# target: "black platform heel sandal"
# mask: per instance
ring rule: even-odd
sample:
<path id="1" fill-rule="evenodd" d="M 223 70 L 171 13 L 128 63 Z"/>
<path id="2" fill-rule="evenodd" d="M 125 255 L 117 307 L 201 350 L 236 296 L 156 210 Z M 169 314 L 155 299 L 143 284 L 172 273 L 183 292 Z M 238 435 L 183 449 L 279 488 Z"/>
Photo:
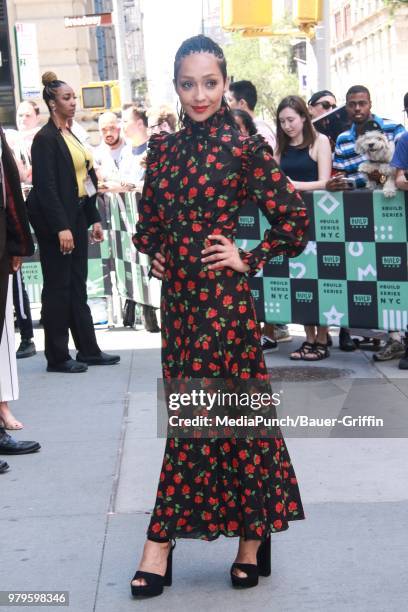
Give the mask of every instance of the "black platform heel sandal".
<path id="1" fill-rule="evenodd" d="M 166 571 L 164 577 L 158 574 L 137 570 L 131 582 L 131 593 L 134 598 L 141 597 L 152 597 L 161 595 L 163 592 L 164 586 L 171 586 L 172 582 L 172 562 L 173 550 L 176 544 L 176 540 L 169 540 L 171 544 L 168 555 Z M 145 585 L 133 585 L 132 582 L 138 579 L 144 579 L 146 583 Z"/>
<path id="2" fill-rule="evenodd" d="M 257 565 L 252 564 L 234 563 L 231 568 L 231 580 L 234 587 L 247 588 L 257 586 L 260 576 L 266 577 L 271 575 L 271 539 L 269 534 L 261 543 L 257 551 Z M 244 578 L 233 573 L 235 568 L 247 574 Z"/>
<path id="3" fill-rule="evenodd" d="M 265 577 L 270 576 L 271 572 L 271 538 L 269 534 L 262 543 L 258 549 L 257 554 L 257 563 L 259 575 Z"/>
<path id="4" fill-rule="evenodd" d="M 232 586 L 240 588 L 249 588 L 257 586 L 259 577 L 258 565 L 253 564 L 237 563 L 233 563 L 230 571 Z M 246 576 L 242 578 L 234 573 L 234 569 L 237 569 L 243 572 L 245 572 Z"/>

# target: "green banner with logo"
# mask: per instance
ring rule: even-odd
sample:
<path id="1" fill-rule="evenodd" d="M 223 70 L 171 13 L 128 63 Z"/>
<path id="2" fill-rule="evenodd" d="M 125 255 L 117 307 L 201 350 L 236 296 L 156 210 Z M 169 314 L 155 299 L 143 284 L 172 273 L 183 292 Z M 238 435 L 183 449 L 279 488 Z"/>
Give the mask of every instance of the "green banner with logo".
<path id="1" fill-rule="evenodd" d="M 149 283 L 148 272 L 150 268 L 149 258 L 145 255 L 137 252 L 132 243 L 131 239 L 135 229 L 137 218 L 137 206 L 135 194 L 111 194 L 98 197 L 98 209 L 100 213 L 104 230 L 104 241 L 100 243 L 90 243 L 88 254 L 88 269 L 87 290 L 89 298 L 95 298 L 109 296 L 115 291 L 120 297 L 156 307 L 160 306 L 160 283 L 155 279 Z M 27 292 L 31 303 L 40 303 L 43 280 L 39 258 L 38 246 L 34 236 L 35 246 L 35 252 L 33 256 L 24 260 L 22 269 Z M 114 281 L 115 287 L 111 286 Z"/>
<path id="2" fill-rule="evenodd" d="M 321 191 L 303 194 L 311 221 L 308 243 L 302 255 L 292 259 L 282 256 L 275 257 L 267 264 L 259 275 L 251 279 L 251 287 L 259 320 L 274 323 L 291 323 L 333 325 L 360 328 L 407 330 L 408 318 L 408 278 L 407 255 L 408 217 L 408 194 L 399 191 L 394 198 L 385 199 L 381 191 L 356 190 L 336 193 Z M 248 203 L 244 208 L 240 217 L 237 243 L 248 251 L 258 243 L 268 225 L 264 216 L 254 204 Z"/>
<path id="3" fill-rule="evenodd" d="M 136 195 L 132 193 L 124 194 L 110 194 L 107 201 L 109 209 L 108 213 L 109 241 L 113 266 L 114 266 L 117 291 L 121 297 L 128 298 L 142 304 L 160 307 L 160 282 L 156 279 L 149 279 L 150 262 L 148 256 L 137 251 L 132 242 L 132 236 L 135 232 L 137 217 L 137 204 Z"/>
<path id="4" fill-rule="evenodd" d="M 303 253 L 296 258 L 289 259 L 282 255 L 276 256 L 265 265 L 261 273 L 250 281 L 259 320 L 275 323 L 292 323 L 330 325 L 372 329 L 406 330 L 408 322 L 408 278 L 407 255 L 408 217 L 408 194 L 399 191 L 395 197 L 388 199 L 384 198 L 381 191 L 356 190 L 336 193 L 321 191 L 303 194 L 310 218 L 309 241 Z M 150 264 L 147 256 L 136 251 L 131 240 L 137 222 L 137 202 L 134 194 L 112 194 L 99 198 L 99 208 L 105 230 L 105 242 L 89 245 L 88 297 L 104 297 L 115 291 L 123 298 L 158 307 L 160 303 L 160 284 L 156 279 L 148 279 Z M 247 250 L 254 248 L 259 242 L 268 226 L 266 218 L 254 204 L 247 203 L 240 214 L 237 241 L 238 245 Z M 41 302 L 42 276 L 37 248 L 34 256 L 24 262 L 22 270 L 31 302 Z"/>

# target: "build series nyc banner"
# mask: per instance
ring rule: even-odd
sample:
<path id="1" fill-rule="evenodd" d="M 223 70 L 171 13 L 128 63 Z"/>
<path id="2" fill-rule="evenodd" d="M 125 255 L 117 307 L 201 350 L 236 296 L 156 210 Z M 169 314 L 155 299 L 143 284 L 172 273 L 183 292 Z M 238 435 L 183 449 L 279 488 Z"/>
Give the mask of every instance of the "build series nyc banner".
<path id="1" fill-rule="evenodd" d="M 321 191 L 303 194 L 310 218 L 309 241 L 304 251 L 299 257 L 291 259 L 281 255 L 273 258 L 258 276 L 251 278 L 250 283 L 259 320 L 275 323 L 295 323 L 329 325 L 373 329 L 406 330 L 408 322 L 408 271 L 407 267 L 408 195 L 400 191 L 391 199 L 384 198 L 381 191 L 356 190 L 347 192 L 332 193 Z M 150 266 L 148 257 L 135 251 L 131 239 L 137 220 L 137 207 L 135 194 L 112 194 L 99 199 L 99 206 L 105 230 L 105 242 L 90 245 L 89 256 L 88 297 L 104 297 L 116 290 L 121 297 L 158 307 L 160 302 L 160 282 L 147 278 Z M 237 241 L 239 247 L 249 250 L 258 244 L 269 225 L 265 217 L 255 204 L 248 202 L 240 214 Z M 36 254 L 22 265 L 28 293 L 32 302 L 40 302 L 42 283 L 41 268 L 36 247 Z"/>
<path id="2" fill-rule="evenodd" d="M 159 308 L 160 304 L 160 281 L 149 279 L 148 274 L 150 267 L 149 258 L 145 255 L 137 252 L 132 243 L 132 236 L 135 231 L 137 219 L 137 204 L 135 194 L 131 193 L 106 195 L 98 197 L 98 209 L 101 215 L 105 238 L 103 242 L 90 244 L 88 254 L 88 273 L 87 290 L 89 298 L 110 296 L 114 293 L 125 299 L 131 299 L 141 304 L 147 304 Z M 34 236 L 35 248 L 34 256 L 25 260 L 22 268 L 27 292 L 32 303 L 40 303 L 43 280 L 39 258 L 38 247 Z"/>
<path id="3" fill-rule="evenodd" d="M 251 283 L 258 319 L 266 322 L 313 324 L 379 329 L 407 329 L 408 319 L 408 271 L 407 267 L 408 195 L 400 190 L 394 198 L 385 199 L 381 191 L 356 190 L 336 193 L 321 191 L 302 194 L 307 206 L 310 219 L 309 241 L 302 255 L 292 259 L 282 256 L 273 258 L 258 276 L 251 279 Z M 253 203 L 248 203 L 241 214 L 237 241 L 240 247 L 249 250 L 256 246 L 268 225 L 266 218 Z"/>

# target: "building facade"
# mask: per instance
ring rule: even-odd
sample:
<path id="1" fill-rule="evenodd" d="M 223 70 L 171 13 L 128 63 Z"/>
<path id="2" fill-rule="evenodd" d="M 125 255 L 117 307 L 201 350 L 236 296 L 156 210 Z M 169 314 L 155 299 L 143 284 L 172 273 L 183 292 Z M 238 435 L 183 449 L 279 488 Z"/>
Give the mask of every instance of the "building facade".
<path id="1" fill-rule="evenodd" d="M 142 106 L 145 104 L 147 92 L 146 69 L 144 52 L 143 13 L 141 0 L 123 0 L 124 27 L 128 77 L 130 81 L 130 85 L 132 101 Z"/>
<path id="2" fill-rule="evenodd" d="M 201 31 L 214 40 L 221 46 L 223 46 L 229 42 L 231 35 L 222 28 L 221 23 L 221 4 L 220 0 L 202 0 L 202 18 Z"/>
<path id="3" fill-rule="evenodd" d="M 340 102 L 344 101 L 346 91 L 351 85 L 360 84 L 367 86 L 370 91 L 373 102 L 373 111 L 381 116 L 393 119 L 400 122 L 404 121 L 402 97 L 408 90 L 408 7 L 406 3 L 398 2 L 385 3 L 381 0 L 331 0 L 330 5 L 331 31 L 331 88 Z"/>
<path id="4" fill-rule="evenodd" d="M 39 93 L 42 89 L 41 74 L 49 70 L 55 72 L 59 78 L 69 83 L 79 95 L 81 86 L 90 82 L 117 78 L 117 69 L 114 26 L 105 28 L 85 27 L 65 28 L 64 17 L 79 16 L 101 12 L 111 12 L 111 0 L 76 0 L 75 2 L 63 0 L 0 0 L 0 29 L 1 27 L 1 2 L 7 9 L 7 26 L 9 38 L 12 82 L 15 106 L 23 96 L 21 85 L 22 77 L 19 72 L 18 53 L 15 37 L 15 24 L 33 24 L 36 35 L 36 40 L 29 52 L 36 56 L 37 70 L 32 80 Z M 30 96 L 40 102 L 40 94 L 38 97 Z"/>
<path id="5" fill-rule="evenodd" d="M 116 80 L 118 77 L 118 70 L 116 52 L 116 48 L 115 31 L 113 27 L 98 27 L 94 29 L 96 36 L 91 36 L 92 56 L 96 56 L 97 60 L 97 70 L 99 80 Z M 108 13 L 112 12 L 112 4 L 111 0 L 93 0 L 94 13 Z"/>

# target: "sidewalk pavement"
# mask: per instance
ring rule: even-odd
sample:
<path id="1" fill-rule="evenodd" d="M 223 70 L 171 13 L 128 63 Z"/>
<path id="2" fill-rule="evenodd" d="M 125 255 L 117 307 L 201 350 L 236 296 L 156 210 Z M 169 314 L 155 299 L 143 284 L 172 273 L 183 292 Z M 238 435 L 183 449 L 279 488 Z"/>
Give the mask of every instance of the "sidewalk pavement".
<path id="1" fill-rule="evenodd" d="M 88 373 L 73 375 L 46 373 L 43 353 L 18 362 L 22 398 L 12 406 L 15 415 L 25 423 L 25 430 L 15 433 L 15 439 L 38 439 L 43 447 L 38 454 L 6 458 L 12 469 L 1 476 L 0 525 L 1 532 L 0 590 L 70 591 L 70 610 L 77 612 L 125 612 L 139 610 L 178 612 L 182 610 L 237 612 L 251 609 L 272 611 L 395 612 L 406 608 L 406 591 L 408 501 L 407 438 L 338 437 L 334 431 L 331 437 L 291 437 L 286 440 L 298 476 L 307 519 L 292 524 L 287 532 L 272 536 L 272 577 L 260 579 L 258 588 L 241 591 L 231 589 L 228 572 L 236 550 L 237 540 L 222 538 L 214 542 L 179 540 L 174 555 L 173 584 L 162 597 L 137 602 L 130 598 L 129 581 L 137 567 L 157 486 L 164 442 L 156 438 L 156 380 L 160 375 L 160 335 L 137 330 L 98 330 L 98 339 L 103 350 L 120 352 L 122 361 L 118 366 L 89 368 Z M 334 346 L 331 358 L 315 364 L 289 362 L 287 354 L 298 345 L 299 337 L 290 343 L 280 344 L 279 352 L 267 356 L 268 367 L 281 372 L 300 366 L 310 368 L 310 383 L 306 371 L 306 397 L 288 386 L 289 412 L 303 400 L 305 411 L 315 399 L 332 414 L 360 407 L 366 413 L 393 417 L 393 436 L 398 436 L 398 420 L 407 414 L 408 374 L 397 369 L 397 361 L 374 365 L 369 352 L 342 353 Z M 348 371 L 339 379 L 324 381 L 324 374 L 331 375 L 334 368 Z M 36 329 L 36 345 L 41 349 L 42 331 Z M 28 607 L 16 606 L 8 609 L 25 611 Z"/>

